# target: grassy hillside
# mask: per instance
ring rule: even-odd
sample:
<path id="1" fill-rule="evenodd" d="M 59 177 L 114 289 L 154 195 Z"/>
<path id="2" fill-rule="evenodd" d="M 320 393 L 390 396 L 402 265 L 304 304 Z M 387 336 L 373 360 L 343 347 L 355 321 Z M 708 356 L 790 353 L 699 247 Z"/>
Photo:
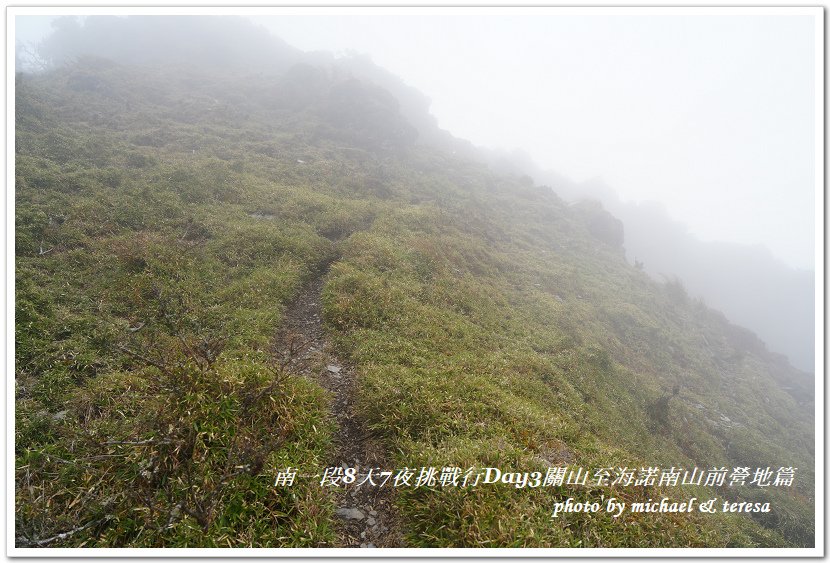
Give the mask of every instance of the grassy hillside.
<path id="1" fill-rule="evenodd" d="M 380 440 L 396 467 L 493 467 L 530 472 L 561 464 L 586 467 L 798 467 L 794 487 L 673 488 L 617 486 L 400 490 L 396 503 L 407 544 L 414 546 L 661 546 L 666 547 L 813 546 L 814 475 L 812 381 L 766 350 L 758 338 L 686 295 L 680 280 L 660 285 L 625 262 L 619 223 L 596 205 L 567 206 L 547 187 L 492 173 L 486 166 L 416 142 L 419 134 L 402 116 L 395 98 L 379 86 L 321 67 L 298 65 L 281 75 L 215 75 L 182 69 L 128 67 L 93 58 L 42 74 L 16 76 L 16 527 L 19 546 L 323 546 L 336 544 L 333 494 L 311 478 L 300 478 L 292 488 L 273 487 L 275 471 L 290 466 L 312 475 L 329 461 L 336 430 L 328 394 L 316 383 L 280 366 L 273 353 L 282 314 L 306 282 L 324 275 L 323 316 L 329 340 L 358 373 L 357 415 Z M 628 499 L 708 497 L 772 502 L 772 513 L 755 515 L 581 514 L 549 518 L 553 503 L 566 497 L 597 500 L 602 495 Z"/>

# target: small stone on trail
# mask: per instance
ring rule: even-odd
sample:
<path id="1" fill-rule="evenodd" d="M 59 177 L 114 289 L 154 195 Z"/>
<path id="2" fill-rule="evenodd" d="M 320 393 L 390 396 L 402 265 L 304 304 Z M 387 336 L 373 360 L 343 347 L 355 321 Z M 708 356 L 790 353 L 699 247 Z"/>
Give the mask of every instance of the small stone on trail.
<path id="1" fill-rule="evenodd" d="M 336 515 L 342 518 L 353 520 L 362 520 L 365 516 L 362 511 L 356 508 L 340 508 L 336 510 Z"/>
<path id="2" fill-rule="evenodd" d="M 375 518 L 374 518 L 370 516 L 367 520 L 367 524 L 370 526 L 375 526 L 376 522 Z"/>
<path id="3" fill-rule="evenodd" d="M 378 515 L 377 511 L 373 510 L 370 510 L 369 513 L 370 516 L 374 516 L 373 517 Z"/>
<path id="4" fill-rule="evenodd" d="M 331 373 L 337 374 L 340 373 L 340 372 L 342 368 L 339 366 L 332 364 L 330 364 L 326 366 L 327 371 Z"/>

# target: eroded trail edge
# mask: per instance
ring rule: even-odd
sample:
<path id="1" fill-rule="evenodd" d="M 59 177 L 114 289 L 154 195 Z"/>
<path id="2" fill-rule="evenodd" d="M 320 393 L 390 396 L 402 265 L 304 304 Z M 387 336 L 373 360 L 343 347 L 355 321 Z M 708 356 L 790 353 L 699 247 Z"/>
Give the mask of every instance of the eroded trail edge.
<path id="1" fill-rule="evenodd" d="M 322 292 L 326 271 L 309 281 L 286 310 L 277 338 L 276 352 L 290 372 L 313 378 L 332 396 L 331 413 L 337 423 L 337 430 L 334 440 L 334 454 L 327 466 L 357 469 L 357 478 L 355 482 L 339 489 L 337 494 L 336 527 L 338 534 L 338 547 L 404 547 L 393 505 L 394 491 L 389 483 L 385 486 L 373 486 L 368 482 L 358 486 L 372 469 L 375 473 L 374 481 L 379 485 L 378 472 L 382 470 L 393 470 L 387 459 L 384 449 L 368 430 L 355 412 L 356 375 L 352 367 L 340 360 L 327 342 L 322 322 Z M 325 468 L 319 469 L 321 476 Z"/>

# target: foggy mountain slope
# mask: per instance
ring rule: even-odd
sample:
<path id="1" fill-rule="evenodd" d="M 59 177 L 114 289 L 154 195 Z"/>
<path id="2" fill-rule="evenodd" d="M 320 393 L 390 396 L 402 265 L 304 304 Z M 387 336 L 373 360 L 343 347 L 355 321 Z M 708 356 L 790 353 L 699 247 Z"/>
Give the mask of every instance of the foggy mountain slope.
<path id="1" fill-rule="evenodd" d="M 474 157 L 479 155 L 469 142 L 455 137 L 438 127 L 436 119 L 429 112 L 430 100 L 418 90 L 405 84 L 400 78 L 373 63 L 367 56 L 354 54 L 347 57 L 336 58 L 328 52 L 304 52 L 294 48 L 244 18 L 224 18 L 220 21 L 211 17 L 173 17 L 163 22 L 152 16 L 134 16 L 127 18 L 108 16 L 88 16 L 81 22 L 70 17 L 56 21 L 55 30 L 37 49 L 42 64 L 53 67 L 88 56 L 98 56 L 130 65 L 149 66 L 159 65 L 184 67 L 186 72 L 206 68 L 246 76 L 251 74 L 272 76 L 284 74 L 290 69 L 294 76 L 288 76 L 286 93 L 301 103 L 314 99 L 319 93 L 311 75 L 302 75 L 310 69 L 310 74 L 335 75 L 344 78 L 354 77 L 376 85 L 393 95 L 403 118 L 418 131 L 418 142 L 427 143 Z"/>
<path id="2" fill-rule="evenodd" d="M 334 424 L 329 397 L 316 382 L 275 366 L 274 340 L 291 300 L 330 263 L 322 292 L 323 326 L 338 355 L 355 369 L 354 403 L 357 415 L 397 468 L 424 466 L 544 471 L 549 467 L 798 467 L 794 487 L 688 487 L 600 485 L 516 489 L 512 486 L 401 488 L 396 501 L 405 540 L 411 546 L 801 546 L 813 544 L 814 427 L 812 381 L 770 352 L 752 335 L 693 298 L 678 283 L 658 283 L 626 262 L 617 220 L 597 205 L 570 206 L 545 186 L 493 172 L 486 164 L 423 143 L 399 100 L 384 86 L 313 60 L 242 79 L 223 68 L 135 65 L 103 59 L 100 52 L 38 75 L 20 74 L 16 81 L 16 520 L 18 545 L 30 545 L 72 530 L 48 546 L 336 546 L 333 493 L 311 478 L 331 461 Z M 774 511 L 752 515 L 574 514 L 552 521 L 552 504 L 568 496 L 583 501 L 603 495 L 634 500 L 712 496 L 773 504 Z M 276 472 L 291 466 L 300 472 L 292 487 L 274 486 Z"/>

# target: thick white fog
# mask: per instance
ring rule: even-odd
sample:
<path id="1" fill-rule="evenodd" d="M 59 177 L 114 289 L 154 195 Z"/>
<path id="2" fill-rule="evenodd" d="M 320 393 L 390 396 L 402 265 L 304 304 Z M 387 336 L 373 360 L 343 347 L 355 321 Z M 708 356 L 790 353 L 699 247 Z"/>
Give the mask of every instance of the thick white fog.
<path id="1" fill-rule="evenodd" d="M 814 18 L 807 16 L 713 15 L 536 15 L 514 16 L 462 14 L 453 16 L 319 15 L 253 17 L 298 49 L 364 53 L 432 98 L 432 111 L 443 128 L 478 145 L 526 151 L 541 168 L 550 168 L 577 181 L 600 177 L 626 200 L 656 200 L 701 239 L 766 245 L 774 255 L 793 267 L 813 269 L 815 257 L 816 138 L 815 53 Z"/>

